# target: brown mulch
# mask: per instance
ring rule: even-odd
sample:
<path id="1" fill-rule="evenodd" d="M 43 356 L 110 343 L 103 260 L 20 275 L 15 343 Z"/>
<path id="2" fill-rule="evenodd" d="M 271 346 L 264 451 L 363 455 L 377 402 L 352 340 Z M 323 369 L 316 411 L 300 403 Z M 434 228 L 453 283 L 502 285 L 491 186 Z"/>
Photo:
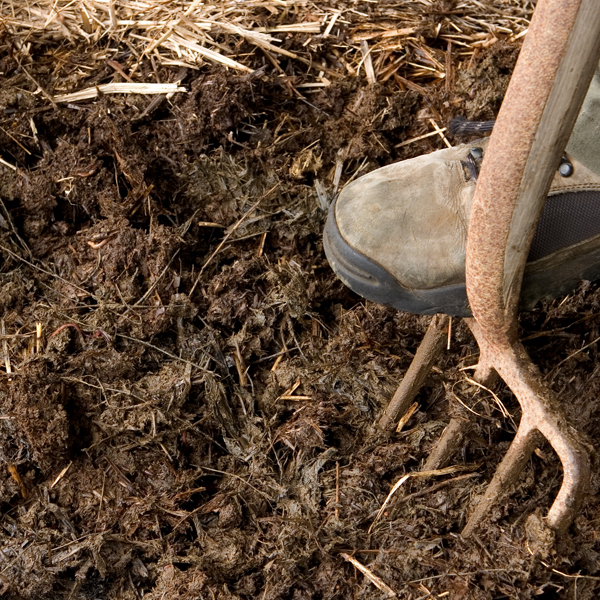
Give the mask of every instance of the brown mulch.
<path id="1" fill-rule="evenodd" d="M 333 275 L 324 256 L 321 235 L 328 205 L 346 182 L 377 167 L 445 147 L 439 134 L 409 142 L 458 116 L 491 120 L 500 106 L 533 6 L 527 1 L 232 2 L 14 2 L 0 8 L 0 332 L 3 368 L 0 372 L 0 596 L 9 599 L 260 599 L 321 600 L 389 597 L 347 559 L 350 555 L 403 599 L 595 598 L 600 585 L 597 464 L 591 492 L 569 532 L 547 552 L 533 552 L 524 522 L 533 513 L 545 514 L 561 484 L 560 462 L 546 446 L 531 459 L 519 483 L 472 540 L 458 534 L 514 435 L 519 406 L 503 385 L 494 390 L 512 416 L 506 419 L 489 393 L 469 386 L 463 368 L 477 363 L 477 347 L 463 323 L 455 323 L 451 343 L 418 397 L 419 408 L 402 432 L 388 439 L 372 438 L 371 429 L 411 361 L 429 320 L 366 302 L 352 293 Z M 597 366 L 600 290 L 584 282 L 569 298 L 538 306 L 520 320 L 528 350 L 561 397 L 569 416 L 595 446 L 600 438 Z M 457 395 L 477 412 L 475 430 L 454 462 L 461 470 L 425 479 L 407 479 L 372 525 L 395 482 L 420 467 L 457 405 Z M 106 84 L 132 85 L 118 94 Z M 144 94 L 134 93 L 136 83 L 150 85 Z M 92 89 L 90 100 L 71 95 Z"/>

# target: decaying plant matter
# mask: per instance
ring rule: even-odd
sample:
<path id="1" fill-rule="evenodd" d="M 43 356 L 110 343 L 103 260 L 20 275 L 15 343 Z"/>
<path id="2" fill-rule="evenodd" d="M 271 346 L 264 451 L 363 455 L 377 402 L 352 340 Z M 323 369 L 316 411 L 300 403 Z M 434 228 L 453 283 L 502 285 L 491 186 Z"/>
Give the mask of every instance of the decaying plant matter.
<path id="1" fill-rule="evenodd" d="M 554 492 L 558 460 L 541 446 L 505 500 L 467 541 L 458 534 L 514 434 L 519 407 L 507 388 L 497 389 L 498 403 L 484 390 L 464 390 L 465 374 L 477 362 L 478 348 L 465 324 L 454 320 L 451 338 L 415 400 L 419 405 L 400 432 L 372 444 L 370 432 L 397 382 L 405 374 L 429 320 L 365 302 L 351 293 L 333 276 L 320 245 L 327 205 L 346 182 L 386 164 L 443 148 L 440 130 L 456 116 L 488 121 L 496 116 L 528 26 L 533 3 L 527 0 L 17 0 L 0 4 L 0 595 L 8 600 L 353 600 L 383 598 L 388 589 L 407 600 L 436 596 L 463 600 L 572 595 L 595 598 L 600 575 L 597 518 L 600 497 L 592 491 L 568 536 L 541 562 L 526 549 L 522 523 L 534 506 L 548 507 Z M 592 440 L 600 439 L 600 288 L 584 283 L 564 302 L 544 303 L 520 317 L 520 336 L 555 390 L 572 390 L 566 413 Z M 447 398 L 457 397 L 475 412 L 459 458 L 445 469 L 423 466 L 449 417 Z M 462 422 L 461 405 L 450 402 L 450 413 Z"/>

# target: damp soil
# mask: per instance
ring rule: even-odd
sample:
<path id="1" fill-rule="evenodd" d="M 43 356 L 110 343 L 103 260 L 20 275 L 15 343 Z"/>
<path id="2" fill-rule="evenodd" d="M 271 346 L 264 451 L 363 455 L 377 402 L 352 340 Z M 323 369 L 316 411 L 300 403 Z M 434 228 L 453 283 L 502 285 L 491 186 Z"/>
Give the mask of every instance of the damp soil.
<path id="1" fill-rule="evenodd" d="M 188 93 L 166 98 L 107 96 L 78 104 L 52 106 L 13 56 L 7 37 L 0 65 L 0 156 L 18 170 L 0 166 L 0 321 L 3 356 L 11 359 L 0 375 L 0 584 L 3 599 L 259 599 L 319 600 L 387 597 L 342 556 L 351 554 L 404 599 L 596 598 L 599 585 L 598 468 L 590 493 L 568 533 L 553 544 L 528 516 L 545 514 L 561 483 L 560 462 L 544 445 L 531 459 L 518 483 L 471 540 L 459 533 L 511 441 L 520 412 L 512 395 L 501 385 L 494 390 L 511 415 L 505 418 L 492 394 L 469 386 L 463 368 L 477 363 L 477 348 L 465 325 L 455 320 L 451 342 L 417 398 L 419 407 L 402 432 L 383 439 L 370 432 L 407 368 L 429 320 L 364 301 L 345 288 L 326 264 L 321 236 L 328 205 L 344 183 L 379 166 L 444 147 L 437 135 L 397 148 L 400 142 L 430 131 L 430 117 L 445 125 L 456 115 L 490 120 L 498 109 L 518 52 L 518 44 L 501 40 L 458 69 L 451 85 L 431 81 L 422 92 L 401 89 L 392 81 L 373 85 L 350 75 L 303 95 L 257 56 L 254 74 L 238 75 L 213 65 L 182 74 Z M 520 319 L 527 348 L 561 398 L 566 412 L 592 445 L 600 443 L 598 353 L 600 290 L 585 282 L 566 299 L 540 305 Z M 461 411 L 457 396 L 472 408 L 475 427 L 454 461 L 457 472 L 404 483 L 373 527 L 377 512 L 398 478 L 421 467 L 451 415 Z M 115 75 L 90 52 L 61 53 L 51 48 L 33 48 L 29 74 L 50 94 L 61 79 L 78 90 Z M 162 82 L 182 77 L 177 67 L 158 67 Z M 295 33 L 285 43 L 300 49 L 305 38 Z"/>

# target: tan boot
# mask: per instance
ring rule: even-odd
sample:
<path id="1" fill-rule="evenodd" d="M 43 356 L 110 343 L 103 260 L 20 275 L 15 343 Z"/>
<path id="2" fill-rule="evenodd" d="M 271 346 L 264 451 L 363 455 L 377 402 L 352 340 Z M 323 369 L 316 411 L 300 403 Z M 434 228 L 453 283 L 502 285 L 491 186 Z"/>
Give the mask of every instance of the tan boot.
<path id="1" fill-rule="evenodd" d="M 444 313 L 455 316 L 470 316 L 465 287 L 465 257 L 468 222 L 479 167 L 486 154 L 487 138 L 477 142 L 442 150 L 375 170 L 346 186 L 331 207 L 324 233 L 324 244 L 327 257 L 336 274 L 354 291 L 365 298 L 409 312 L 424 314 Z M 540 298 L 555 298 L 573 289 L 581 279 L 600 280 L 600 177 L 567 153 L 555 177 L 532 245 L 524 277 L 521 299 L 522 309 L 532 308 Z"/>

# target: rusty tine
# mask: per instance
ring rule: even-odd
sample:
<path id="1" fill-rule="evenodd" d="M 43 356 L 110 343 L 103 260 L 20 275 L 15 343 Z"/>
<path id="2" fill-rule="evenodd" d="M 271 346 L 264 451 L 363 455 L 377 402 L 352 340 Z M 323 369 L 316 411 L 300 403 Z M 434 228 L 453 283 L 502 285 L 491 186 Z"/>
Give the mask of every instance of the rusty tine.
<path id="1" fill-rule="evenodd" d="M 407 411 L 424 382 L 435 361 L 443 349 L 449 324 L 449 317 L 438 313 L 431 320 L 427 331 L 404 378 L 377 424 L 380 430 L 390 432 L 395 428 L 397 419 Z"/>
<path id="2" fill-rule="evenodd" d="M 474 318 L 467 321 L 480 347 L 482 364 L 493 367 L 517 397 L 522 409 L 522 418 L 514 440 L 481 501 L 475 509 L 463 531 L 464 536 L 470 535 L 485 516 L 488 509 L 516 480 L 542 436 L 548 440 L 561 460 L 564 472 L 562 486 L 546 518 L 547 524 L 558 533 L 564 532 L 581 504 L 590 477 L 589 456 L 580 436 L 569 426 L 556 397 L 544 381 L 517 338 L 517 309 L 523 272 L 530 244 L 552 179 L 580 108 L 600 55 L 600 11 L 597 0 L 539 0 L 526 38 L 492 135 L 481 170 L 473 202 L 468 235 L 466 270 L 467 292 Z"/>

